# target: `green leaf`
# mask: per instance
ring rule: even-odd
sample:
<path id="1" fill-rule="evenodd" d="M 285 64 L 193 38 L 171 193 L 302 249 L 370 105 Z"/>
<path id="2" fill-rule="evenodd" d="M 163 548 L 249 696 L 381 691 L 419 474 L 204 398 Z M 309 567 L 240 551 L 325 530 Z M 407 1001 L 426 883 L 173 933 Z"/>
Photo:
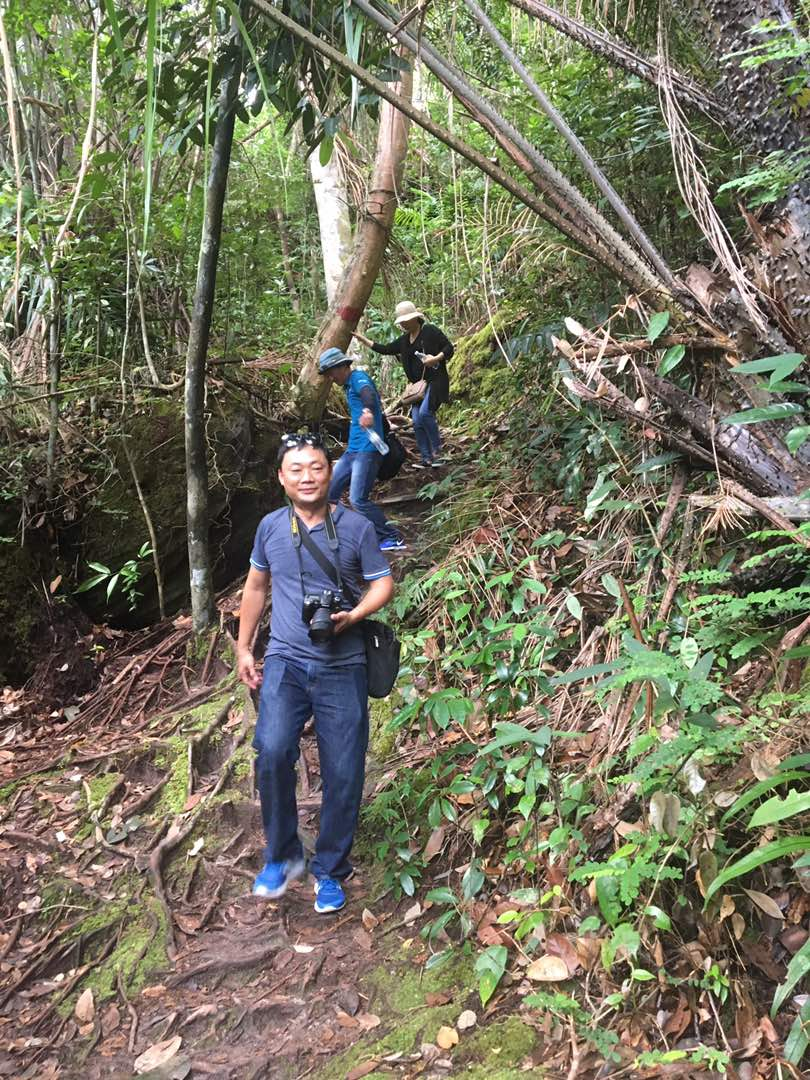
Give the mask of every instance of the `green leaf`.
<path id="1" fill-rule="evenodd" d="M 778 382 L 794 372 L 802 363 L 805 359 L 802 354 L 794 353 L 787 353 L 744 362 L 731 369 L 734 374 L 756 374 L 771 373 L 771 383 Z"/>
<path id="2" fill-rule="evenodd" d="M 462 878 L 462 895 L 465 900 L 472 900 L 481 890 L 486 879 L 484 873 L 480 868 L 477 861 L 473 861 L 465 872 Z"/>
<path id="3" fill-rule="evenodd" d="M 771 1010 L 771 1016 L 775 1017 L 779 1009 L 797 984 L 802 979 L 810 972 L 810 937 L 792 958 L 788 966 L 785 981 L 778 988 L 775 994 Z"/>
<path id="4" fill-rule="evenodd" d="M 668 326 L 670 319 L 670 312 L 656 312 L 650 319 L 647 327 L 646 336 L 648 340 L 653 344 Z"/>
<path id="5" fill-rule="evenodd" d="M 611 663 L 602 663 L 580 668 L 573 669 L 555 676 L 550 680 L 552 686 L 562 685 L 567 683 L 576 682 L 599 675 L 613 673 L 618 665 L 615 661 Z"/>
<path id="6" fill-rule="evenodd" d="M 402 888 L 406 895 L 413 897 L 415 890 L 415 885 L 413 877 L 406 871 L 401 871 L 399 875 L 399 881 Z"/>
<path id="7" fill-rule="evenodd" d="M 755 784 L 741 795 L 728 809 L 720 820 L 720 826 L 724 825 L 734 816 L 738 814 L 767 791 L 786 782 L 793 780 L 807 779 L 807 773 L 799 770 L 788 770 L 777 774 Z"/>
<path id="8" fill-rule="evenodd" d="M 601 576 L 601 582 L 606 592 L 610 595 L 617 599 L 621 599 L 621 592 L 619 584 L 616 578 L 612 574 L 606 573 Z"/>
<path id="9" fill-rule="evenodd" d="M 109 580 L 106 592 L 106 597 L 109 602 L 112 592 L 113 592 L 120 577 L 120 574 L 114 574 Z"/>
<path id="10" fill-rule="evenodd" d="M 654 926 L 658 929 L 665 931 L 670 931 L 672 927 L 671 919 L 661 908 L 655 905 L 649 905 L 644 908 L 644 914 L 652 918 Z"/>
<path id="11" fill-rule="evenodd" d="M 611 926 L 616 926 L 621 914 L 621 904 L 619 900 L 619 881 L 612 876 L 596 877 L 596 893 L 598 905 L 606 922 Z"/>
<path id="12" fill-rule="evenodd" d="M 704 900 L 704 909 L 717 891 L 729 881 L 749 873 L 768 862 L 802 851 L 810 850 L 810 836 L 792 836 L 768 843 L 756 849 L 723 869 L 714 879 L 707 890 Z"/>
<path id="13" fill-rule="evenodd" d="M 774 796 L 766 801 L 756 810 L 747 827 L 752 828 L 769 825 L 804 812 L 810 809 L 810 792 L 801 793 L 795 789 L 790 789 L 784 798 Z"/>
<path id="14" fill-rule="evenodd" d="M 479 955 L 475 963 L 475 972 L 479 979 L 479 989 L 482 1005 L 486 1005 L 494 992 L 504 973 L 508 957 L 508 952 L 506 946 L 491 946 Z"/>
<path id="15" fill-rule="evenodd" d="M 581 603 L 575 595 L 570 592 L 565 599 L 565 605 L 570 614 L 579 621 L 582 621 L 583 609 Z"/>
<path id="16" fill-rule="evenodd" d="M 456 901 L 455 895 L 451 889 L 447 887 L 431 889 L 426 895 L 425 899 L 437 903 L 455 905 Z"/>
<path id="17" fill-rule="evenodd" d="M 448 961 L 452 955 L 453 951 L 452 948 L 448 948 L 439 953 L 432 954 L 425 963 L 425 970 L 430 970 L 439 967 Z"/>
<path id="18" fill-rule="evenodd" d="M 88 567 L 93 570 L 102 575 L 107 576 L 111 575 L 111 569 L 108 567 L 102 564 L 94 562 L 88 562 Z"/>
<path id="19" fill-rule="evenodd" d="M 745 410 L 735 413 L 723 418 L 721 423 L 743 425 L 762 422 L 779 420 L 803 413 L 803 407 L 796 403 L 776 403 L 767 406 Z"/>
<path id="20" fill-rule="evenodd" d="M 784 1051 L 785 1060 L 792 1065 L 799 1065 L 810 1043 L 810 1001 L 806 1001 L 802 1007 L 792 1026 L 788 1036 L 785 1042 Z"/>
<path id="21" fill-rule="evenodd" d="M 680 659 L 686 668 L 693 669 L 700 655 L 698 643 L 694 638 L 688 637 L 684 637 L 681 642 L 679 652 Z"/>
<path id="22" fill-rule="evenodd" d="M 791 429 L 785 437 L 785 443 L 790 452 L 795 454 L 810 436 L 810 425 L 803 425 Z"/>
<path id="23" fill-rule="evenodd" d="M 104 7 L 107 18 L 109 22 L 117 51 L 121 60 L 124 61 L 124 54 L 119 22 L 115 6 L 114 0 L 104 0 Z"/>
<path id="24" fill-rule="evenodd" d="M 682 459 L 682 455 L 677 452 L 670 451 L 649 458 L 639 463 L 630 470 L 632 474 L 639 475 L 662 468 L 666 466 Z"/>
<path id="25" fill-rule="evenodd" d="M 669 347 L 664 354 L 659 367 L 659 375 L 664 376 L 671 372 L 678 365 L 685 355 L 686 350 L 684 345 L 681 344 Z"/>
<path id="26" fill-rule="evenodd" d="M 536 731 L 532 731 L 521 725 L 505 721 L 496 723 L 495 728 L 498 737 L 479 750 L 479 756 L 491 753 L 500 748 L 510 746 L 529 744 L 541 749 L 545 749 L 550 745 L 552 734 L 551 729 L 546 725 Z"/>

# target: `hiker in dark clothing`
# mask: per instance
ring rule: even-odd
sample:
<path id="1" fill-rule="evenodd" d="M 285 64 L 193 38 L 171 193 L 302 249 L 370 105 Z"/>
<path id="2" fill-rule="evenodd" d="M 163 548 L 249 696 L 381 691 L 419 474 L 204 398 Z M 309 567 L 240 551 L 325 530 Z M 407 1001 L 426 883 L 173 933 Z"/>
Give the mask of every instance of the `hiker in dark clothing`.
<path id="1" fill-rule="evenodd" d="M 409 384 L 424 378 L 427 384 L 427 392 L 422 400 L 413 404 L 411 414 L 417 444 L 422 462 L 415 464 L 415 468 L 438 467 L 444 464 L 441 455 L 442 442 L 436 416 L 439 406 L 449 401 L 449 377 L 446 364 L 454 352 L 454 347 L 440 328 L 425 321 L 425 315 L 408 300 L 396 305 L 394 322 L 404 330 L 402 335 L 390 343 L 384 344 L 372 341 L 356 330 L 354 336 L 378 354 L 399 356 Z"/>

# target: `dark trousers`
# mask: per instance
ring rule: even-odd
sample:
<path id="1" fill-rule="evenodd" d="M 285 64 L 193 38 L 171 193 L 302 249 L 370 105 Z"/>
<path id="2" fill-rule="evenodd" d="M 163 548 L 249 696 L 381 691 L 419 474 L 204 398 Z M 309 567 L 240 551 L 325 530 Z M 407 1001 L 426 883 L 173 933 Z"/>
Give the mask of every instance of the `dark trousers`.
<path id="1" fill-rule="evenodd" d="M 349 499 L 353 508 L 364 516 L 373 524 L 379 541 L 398 538 L 399 534 L 387 520 L 382 510 L 370 500 L 369 496 L 377 477 L 383 457 L 375 451 L 347 451 L 340 457 L 335 465 L 329 491 L 329 502 L 337 502 L 348 487 Z"/>
<path id="2" fill-rule="evenodd" d="M 266 861 L 279 862 L 303 857 L 299 836 L 296 797 L 296 771 L 301 733 L 308 718 L 314 715 L 322 784 L 322 802 L 319 834 L 310 869 L 315 877 L 345 878 L 352 870 L 349 860 L 362 796 L 368 735 L 367 677 L 365 663 L 338 667 L 311 662 L 299 663 L 275 656 L 266 659 L 260 698 L 259 712 L 253 746 L 257 753 L 257 777 L 267 849 Z"/>

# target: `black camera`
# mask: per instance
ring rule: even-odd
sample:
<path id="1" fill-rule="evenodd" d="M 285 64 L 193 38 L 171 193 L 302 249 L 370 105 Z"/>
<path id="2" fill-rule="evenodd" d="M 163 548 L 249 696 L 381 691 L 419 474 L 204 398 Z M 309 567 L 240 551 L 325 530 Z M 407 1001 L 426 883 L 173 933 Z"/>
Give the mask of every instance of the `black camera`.
<path id="1" fill-rule="evenodd" d="M 335 629 L 330 615 L 344 609 L 344 602 L 341 592 L 325 589 L 318 593 L 305 595 L 303 600 L 302 615 L 304 622 L 309 624 L 309 638 L 316 643 L 324 643 L 334 637 Z"/>

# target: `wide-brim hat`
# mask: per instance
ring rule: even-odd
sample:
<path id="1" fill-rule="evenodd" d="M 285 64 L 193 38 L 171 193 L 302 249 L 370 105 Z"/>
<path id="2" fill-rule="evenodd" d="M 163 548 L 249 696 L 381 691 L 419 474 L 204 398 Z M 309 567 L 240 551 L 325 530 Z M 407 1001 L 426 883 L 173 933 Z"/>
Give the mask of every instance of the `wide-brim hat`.
<path id="1" fill-rule="evenodd" d="M 319 371 L 323 373 L 333 368 L 352 363 L 352 358 L 346 355 L 340 348 L 334 347 L 330 347 L 321 353 L 319 359 Z"/>
<path id="2" fill-rule="evenodd" d="M 395 311 L 394 322 L 398 325 L 415 318 L 425 319 L 424 313 L 417 309 L 415 305 L 409 301 L 402 301 L 396 305 Z"/>

